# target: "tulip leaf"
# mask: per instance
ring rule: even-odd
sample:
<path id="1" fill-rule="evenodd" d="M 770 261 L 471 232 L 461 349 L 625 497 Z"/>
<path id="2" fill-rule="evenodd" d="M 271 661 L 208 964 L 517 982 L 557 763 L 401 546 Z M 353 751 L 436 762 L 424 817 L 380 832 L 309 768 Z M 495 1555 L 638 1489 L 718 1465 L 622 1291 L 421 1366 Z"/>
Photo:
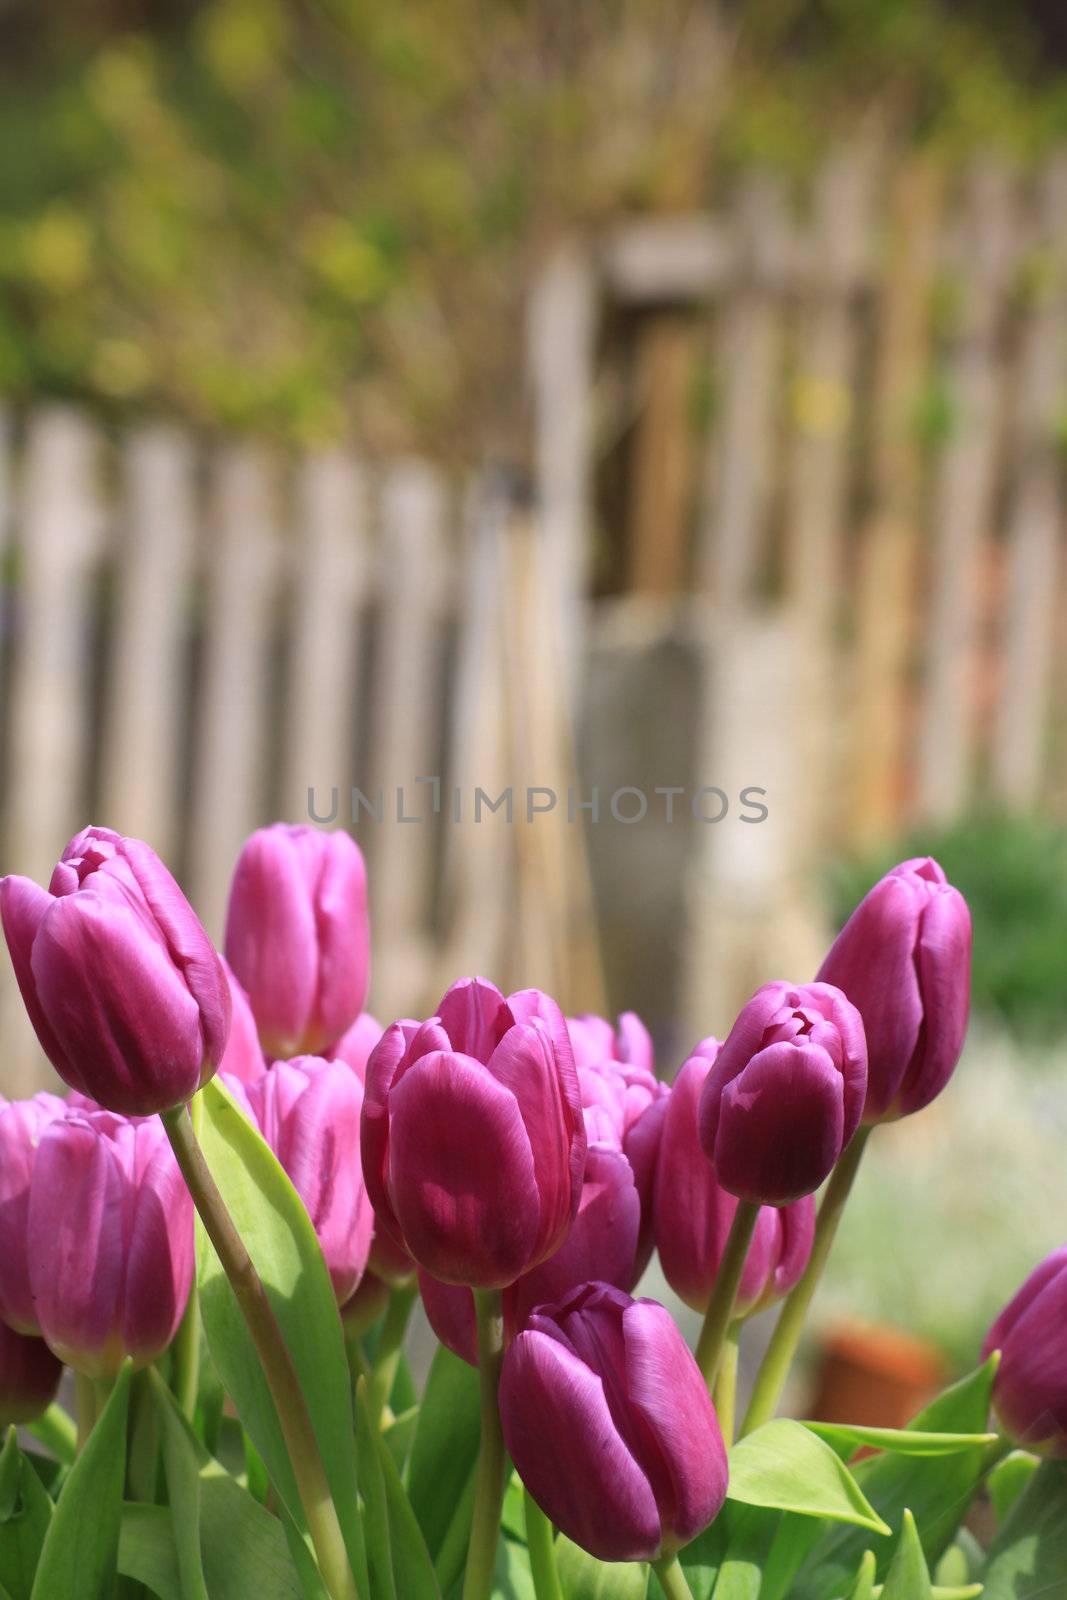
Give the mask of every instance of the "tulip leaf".
<path id="1" fill-rule="evenodd" d="M 913 1456 L 938 1456 L 954 1454 L 964 1450 L 984 1447 L 997 1441 L 996 1433 L 936 1433 L 913 1429 L 890 1429 L 846 1423 L 809 1421 L 803 1425 L 833 1446 L 867 1447 L 892 1453 Z"/>
<path id="2" fill-rule="evenodd" d="M 421 1403 L 408 1465 L 407 1482 L 411 1504 L 432 1558 L 437 1560 L 454 1517 L 462 1504 L 478 1454 L 480 1435 L 478 1373 L 441 1345 L 433 1358 Z"/>
<path id="3" fill-rule="evenodd" d="M 491 1600 L 539 1600 L 536 1590 L 525 1545 L 506 1537 L 500 1537 L 498 1544 L 491 1596 Z"/>
<path id="4" fill-rule="evenodd" d="M 712 1592 L 715 1600 L 758 1600 L 762 1593 L 764 1566 L 773 1542 L 775 1518 L 768 1516 L 763 1508 L 735 1502 L 726 1507 L 718 1520 L 728 1519 L 728 1533 L 726 1550 Z"/>
<path id="5" fill-rule="evenodd" d="M 970 1585 L 985 1559 L 985 1552 L 968 1529 L 961 1527 L 954 1542 L 942 1556 L 932 1576 L 935 1589 L 964 1587 Z"/>
<path id="6" fill-rule="evenodd" d="M 874 1600 L 875 1579 L 877 1563 L 877 1558 L 873 1550 L 868 1549 L 863 1556 L 849 1600 Z"/>
<path id="7" fill-rule="evenodd" d="M 989 1474 L 987 1484 L 998 1526 L 1003 1525 L 1016 1501 L 1039 1466 L 1039 1457 L 1023 1450 L 1016 1450 L 1009 1453 Z"/>
<path id="8" fill-rule="evenodd" d="M 30 1600 L 37 1566 L 52 1515 L 52 1502 L 32 1464 L 19 1447 L 15 1430 L 12 1426 L 0 1454 L 0 1591 L 11 1600 Z"/>
<path id="9" fill-rule="evenodd" d="M 379 1457 L 387 1504 L 394 1571 L 398 1593 L 402 1600 L 439 1600 L 440 1593 L 431 1558 L 396 1464 L 380 1431 L 375 1430 L 374 1441 Z"/>
<path id="10" fill-rule="evenodd" d="M 125 1364 L 103 1410 L 66 1479 L 45 1536 L 31 1594 L 33 1600 L 103 1600 L 111 1594 L 116 1568 L 126 1457 L 126 1436 L 131 1366 Z"/>
<path id="11" fill-rule="evenodd" d="M 202 1142 L 208 1165 L 266 1289 L 294 1365 L 320 1447 L 348 1551 L 362 1594 L 367 1592 L 366 1563 L 359 1512 L 350 1378 L 341 1324 L 325 1262 L 306 1208 L 274 1155 L 216 1079 L 202 1090 Z M 198 1274 L 203 1323 L 210 1351 L 222 1381 L 294 1522 L 303 1531 L 306 1522 L 271 1394 L 236 1299 L 202 1226 L 198 1225 Z"/>
<path id="12" fill-rule="evenodd" d="M 168 1502 L 171 1509 L 182 1595 L 182 1600 L 209 1600 L 201 1559 L 201 1488 L 199 1451 L 196 1440 L 169 1391 L 156 1373 L 151 1372 L 152 1388 L 161 1430 L 162 1451 Z"/>
<path id="13" fill-rule="evenodd" d="M 988 1447 L 976 1446 L 946 1456 L 924 1458 L 888 1452 L 859 1462 L 851 1471 L 870 1502 L 896 1533 L 901 1529 L 905 1505 L 911 1508 L 928 1565 L 934 1566 L 957 1533 L 984 1472 Z M 869 1540 L 856 1530 L 842 1526 L 828 1529 L 802 1566 L 789 1593 L 789 1600 L 837 1600 L 852 1581 Z M 945 1390 L 914 1418 L 911 1427 L 923 1433 L 982 1433 L 986 1427 L 998 1357 L 992 1356 L 984 1365 Z M 893 1546 L 875 1545 L 879 1579 L 884 1578 Z"/>
<path id="14" fill-rule="evenodd" d="M 900 1535 L 881 1590 L 881 1600 L 932 1600 L 932 1590 L 929 1572 L 912 1513 L 904 1509 Z"/>
<path id="15" fill-rule="evenodd" d="M 1019 1597 L 1041 1595 L 1044 1600 L 1064 1600 L 1067 1595 L 1067 1460 L 1049 1460 L 1042 1463 L 1030 1479 L 990 1546 L 984 1565 L 977 1575 L 984 1583 L 984 1600 L 1015 1600 Z"/>
<path id="16" fill-rule="evenodd" d="M 799 1422 L 783 1418 L 770 1421 L 739 1442 L 730 1453 L 728 1497 L 733 1501 L 849 1523 L 880 1534 L 889 1534 L 889 1528 L 871 1506 L 853 1476 L 831 1447 Z"/>
<path id="17" fill-rule="evenodd" d="M 205 1587 L 212 1600 L 301 1600 L 303 1591 L 292 1562 L 281 1523 L 252 1499 L 242 1487 L 212 1463 L 200 1473 L 200 1543 Z M 175 1529 L 176 1509 L 128 1503 L 123 1509 L 118 1568 L 121 1573 L 147 1586 L 161 1600 L 185 1600 Z"/>
<path id="18" fill-rule="evenodd" d="M 357 1453 L 365 1510 L 365 1529 L 371 1594 L 384 1600 L 439 1600 L 439 1588 L 427 1547 L 389 1448 L 370 1417 L 365 1398 L 365 1380 L 361 1379 L 357 1389 Z"/>
<path id="19" fill-rule="evenodd" d="M 641 1563 L 616 1563 L 599 1561 L 561 1534 L 555 1539 L 557 1569 L 564 1600 L 644 1600 L 648 1587 L 648 1567 Z"/>
<path id="20" fill-rule="evenodd" d="M 357 1463 L 364 1505 L 364 1533 L 369 1579 L 369 1592 L 378 1600 L 398 1600 L 394 1578 L 388 1511 L 383 1473 L 374 1438 L 375 1425 L 369 1414 L 365 1399 L 365 1379 L 360 1379 L 357 1389 L 356 1416 Z"/>

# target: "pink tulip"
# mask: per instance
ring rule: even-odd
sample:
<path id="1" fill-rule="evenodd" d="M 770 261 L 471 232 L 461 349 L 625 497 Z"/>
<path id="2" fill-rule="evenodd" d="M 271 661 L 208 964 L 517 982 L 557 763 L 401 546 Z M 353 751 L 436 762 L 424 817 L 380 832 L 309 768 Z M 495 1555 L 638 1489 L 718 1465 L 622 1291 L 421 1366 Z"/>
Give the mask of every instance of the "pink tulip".
<path id="1" fill-rule="evenodd" d="M 0 1099 L 0 1318 L 14 1330 L 27 1336 L 40 1333 L 31 1290 L 27 1252 L 27 1232 L 30 1186 L 39 1143 L 46 1126 L 66 1113 L 66 1103 L 54 1094 L 41 1093 L 28 1100 L 7 1102 Z"/>
<path id="2" fill-rule="evenodd" d="M 362 1083 L 366 1081 L 367 1063 L 374 1048 L 380 1040 L 384 1031 L 381 1024 L 369 1013 L 363 1012 L 339 1039 L 325 1051 L 326 1058 L 332 1060 L 342 1060 L 356 1073 Z"/>
<path id="3" fill-rule="evenodd" d="M 307 1056 L 277 1063 L 256 1081 L 244 1087 L 244 1097 L 261 1132 L 305 1204 L 319 1240 L 339 1305 L 344 1305 L 355 1292 L 367 1267 L 374 1217 L 362 1175 L 360 1153 L 360 1122 L 364 1097 L 361 1082 L 346 1064 Z"/>
<path id="4" fill-rule="evenodd" d="M 366 877 L 362 853 L 348 834 L 278 823 L 253 833 L 242 848 L 231 885 L 225 937 L 225 955 L 247 993 L 264 1050 L 274 1058 L 321 1052 L 339 1040 L 361 1011 L 367 989 L 369 958 Z"/>
<path id="5" fill-rule="evenodd" d="M 535 1307 L 564 1298 L 571 1291 L 595 1277 L 628 1292 L 636 1283 L 640 1208 L 631 1167 L 622 1152 L 604 1145 L 589 1145 L 578 1215 L 561 1249 L 502 1291 L 505 1338 L 508 1343 L 525 1327 Z M 469 1288 L 442 1283 L 420 1269 L 419 1282 L 428 1318 L 440 1341 L 472 1366 L 478 1365 L 476 1318 L 473 1293 Z"/>
<path id="6" fill-rule="evenodd" d="M 572 1053 L 563 1017 L 549 997 L 532 989 L 505 997 L 486 979 L 470 979 L 453 984 L 430 1021 L 395 1023 L 387 1030 L 368 1062 L 362 1141 L 364 1173 L 379 1225 L 423 1267 L 444 1282 L 480 1287 L 504 1287 L 556 1252 L 566 1237 L 579 1205 L 586 1152 L 586 1138 Z"/>
<path id="7" fill-rule="evenodd" d="M 230 995 L 220 961 L 201 925 L 170 873 L 146 844 L 91 826 L 71 840 L 53 874 L 48 892 L 24 877 L 9 876 L 0 883 L 0 914 L 22 996 L 42 1046 L 60 1076 L 74 1088 L 118 1113 L 149 1114 L 182 1105 L 213 1075 L 224 1053 L 230 1020 Z"/>
<path id="8" fill-rule="evenodd" d="M 140 1367 L 153 1362 L 172 1341 L 184 1312 L 193 1276 L 193 1206 L 158 1118 L 130 1122 L 110 1114 L 73 1112 L 50 1123 L 41 1137 L 30 1190 L 27 1246 L 31 1287 L 42 1333 L 56 1355 L 86 1377 L 114 1377 L 127 1355 Z"/>
<path id="9" fill-rule="evenodd" d="M 55 1398 L 63 1368 L 61 1363 L 41 1338 L 19 1334 L 0 1321 L 0 1428 L 31 1422 L 41 1415 Z"/>
<path id="10" fill-rule="evenodd" d="M 695 1537 L 721 1510 L 727 1487 L 726 1453 L 715 1413 L 697 1365 L 665 1308 L 649 1300 L 635 1300 L 608 1285 L 590 1282 L 555 1306 L 541 1306 L 505 1354 L 500 1389 L 500 1412 L 507 1449 L 527 1489 L 547 1516 L 566 1536 L 603 1561 L 650 1560 L 672 1553 Z"/>
<path id="11" fill-rule="evenodd" d="M 673 1084 L 665 1115 L 655 1196 L 655 1242 L 666 1280 L 683 1301 L 695 1310 L 706 1312 L 737 1207 L 737 1199 L 720 1187 L 699 1139 L 698 1115 L 701 1092 L 721 1046 L 713 1039 L 703 1041 L 683 1066 Z M 735 1302 L 734 1316 L 744 1318 L 768 1307 L 789 1292 L 801 1276 L 809 1258 L 814 1234 L 815 1202 L 809 1194 L 785 1207 L 761 1207 Z"/>
<path id="12" fill-rule="evenodd" d="M 258 1035 L 256 1025 L 245 990 L 236 978 L 227 962 L 223 960 L 222 964 L 226 975 L 232 1003 L 232 1018 L 228 1040 L 219 1070 L 222 1074 L 246 1084 L 251 1083 L 263 1075 L 268 1066 Z"/>
<path id="13" fill-rule="evenodd" d="M 993 1404 L 1004 1431 L 1028 1449 L 1067 1458 L 1067 1245 L 1053 1252 L 1038 1265 L 992 1325 L 983 1346 L 983 1359 L 996 1350 L 1001 1350 L 1001 1362 L 994 1381 Z"/>
<path id="14" fill-rule="evenodd" d="M 795 986 L 780 982 L 764 985 L 743 1008 L 704 1083 L 699 1108 L 700 1139 L 720 1184 L 734 1196 L 758 1204 L 783 1205 L 815 1190 L 829 1174 L 858 1127 L 866 1093 L 867 1061 L 862 1021 L 856 1009 L 838 989 L 823 983 Z"/>
<path id="15" fill-rule="evenodd" d="M 946 1086 L 960 1057 L 968 1021 L 972 924 L 965 899 L 947 881 L 941 866 L 931 858 L 915 858 L 898 864 L 868 892 L 839 934 L 820 968 L 818 980 L 840 988 L 862 1015 L 869 1054 L 868 1086 L 863 1122 L 872 1124 L 911 1114 L 929 1104 Z"/>

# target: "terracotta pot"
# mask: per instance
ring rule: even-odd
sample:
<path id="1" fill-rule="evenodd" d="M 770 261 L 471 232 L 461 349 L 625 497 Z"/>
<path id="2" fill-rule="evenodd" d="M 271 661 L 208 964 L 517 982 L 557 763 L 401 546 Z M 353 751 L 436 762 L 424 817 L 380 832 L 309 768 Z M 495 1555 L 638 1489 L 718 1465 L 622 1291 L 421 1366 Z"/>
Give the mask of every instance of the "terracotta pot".
<path id="1" fill-rule="evenodd" d="M 814 1396 L 810 1413 L 814 1420 L 847 1421 L 900 1429 L 942 1387 L 946 1376 L 943 1358 L 933 1345 L 902 1330 L 884 1326 L 849 1323 L 830 1328 L 823 1336 L 816 1371 Z"/>

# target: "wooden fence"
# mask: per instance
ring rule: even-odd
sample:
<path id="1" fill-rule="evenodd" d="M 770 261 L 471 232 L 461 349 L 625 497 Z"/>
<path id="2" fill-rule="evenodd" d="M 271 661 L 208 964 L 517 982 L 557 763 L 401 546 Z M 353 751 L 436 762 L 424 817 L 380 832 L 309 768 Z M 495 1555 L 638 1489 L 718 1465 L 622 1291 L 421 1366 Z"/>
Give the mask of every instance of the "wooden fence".
<path id="1" fill-rule="evenodd" d="M 370 859 L 375 937 L 374 1006 L 385 1016 L 423 1006 L 453 973 L 481 968 L 505 981 L 541 981 L 574 1007 L 611 1000 L 637 999 L 675 1044 L 728 1023 L 735 1002 L 761 976 L 810 973 L 826 933 L 814 878 L 828 850 L 868 845 L 913 820 L 949 821 L 979 797 L 1020 809 L 1062 803 L 1064 749 L 1056 714 L 1065 678 L 1062 454 L 1067 395 L 1067 163 L 1022 178 L 990 160 L 953 175 L 918 161 L 888 173 L 863 152 L 848 153 L 799 198 L 761 174 L 744 183 L 723 216 L 630 221 L 551 255 L 529 302 L 530 485 L 489 470 L 469 479 L 417 460 L 374 464 L 342 451 L 283 458 L 252 442 L 203 441 L 164 423 L 109 434 L 76 409 L 50 406 L 10 414 L 0 449 L 0 532 L 6 581 L 0 742 L 3 867 L 45 879 L 64 841 L 88 816 L 149 839 L 178 869 L 213 934 L 220 933 L 228 878 L 242 837 L 261 821 L 331 810 L 350 823 L 353 784 L 366 798 L 354 828 Z M 8 1093 L 40 1080 L 41 1067 L 5 969 L 0 1004 L 0 1087 Z M 736 798 L 747 785 L 766 790 L 767 820 L 743 823 Z M 730 797 L 730 814 L 710 824 L 693 797 L 713 785 Z M 516 813 L 473 815 L 475 789 L 494 797 L 511 785 Z"/>

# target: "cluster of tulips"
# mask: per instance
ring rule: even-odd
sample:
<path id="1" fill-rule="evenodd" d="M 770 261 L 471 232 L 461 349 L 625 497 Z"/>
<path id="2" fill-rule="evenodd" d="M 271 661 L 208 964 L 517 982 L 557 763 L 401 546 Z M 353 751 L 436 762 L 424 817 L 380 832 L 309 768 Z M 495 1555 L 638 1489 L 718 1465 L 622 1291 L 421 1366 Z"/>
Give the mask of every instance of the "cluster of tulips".
<path id="1" fill-rule="evenodd" d="M 930 1532 L 894 1514 L 902 1564 L 942 1554 L 983 1478 L 1011 1450 L 1067 1456 L 1067 1248 L 1040 1265 L 990 1330 L 986 1373 L 999 1425 L 826 1435 L 773 1419 L 861 1154 L 876 1126 L 922 1110 L 944 1089 L 960 1057 L 968 1018 L 971 929 L 967 905 L 932 859 L 904 861 L 870 890 L 832 946 L 814 983 L 769 982 L 742 1009 L 725 1041 L 703 1038 L 668 1085 L 656 1074 L 651 1039 L 637 1016 L 565 1018 L 549 995 L 530 988 L 506 996 L 483 977 L 454 982 L 430 1018 L 381 1025 L 363 1010 L 370 960 L 363 858 L 348 834 L 277 824 L 249 838 L 236 865 L 221 956 L 168 870 L 145 843 L 90 826 L 68 844 L 47 889 L 16 875 L 0 883 L 0 913 L 14 971 L 40 1044 L 71 1092 L 0 1104 L 0 1422 L 29 1424 L 61 1458 L 53 1532 L 43 1535 L 33 1600 L 63 1600 L 63 1497 L 89 1513 L 94 1475 L 80 1469 L 137 1375 L 148 1370 L 203 1477 L 219 1468 L 206 1393 L 220 1378 L 245 1428 L 243 1486 L 286 1540 L 271 1548 L 290 1587 L 259 1592 L 363 1600 L 457 1593 L 470 1600 L 511 1593 L 501 1577 L 501 1549 L 521 1542 L 536 1600 L 594 1594 L 786 1596 L 804 1569 L 835 1576 L 796 1592 L 836 1600 L 886 1568 L 861 1550 L 856 1574 L 811 1564 L 811 1539 L 778 1539 L 777 1568 L 736 1515 L 831 1519 L 888 1534 L 882 1510 L 845 1463 L 858 1443 L 922 1464 L 963 1451 L 972 1469 L 955 1521 Z M 421 1521 L 409 1454 L 427 1445 L 429 1422 L 402 1419 L 403 1330 L 417 1295 L 451 1365 L 455 1414 L 433 1422 L 460 1455 L 462 1372 L 476 1368 L 480 1445 L 439 1529 Z M 740 1428 L 734 1406 L 739 1334 L 747 1318 L 784 1301 Z M 662 1305 L 631 1296 L 655 1249 L 671 1288 L 704 1319 L 694 1353 Z M 210 1558 L 173 1526 L 180 1596 L 203 1600 Z M 776 1488 L 785 1455 L 797 1450 L 796 1481 L 833 1470 L 842 1505 Z M 121 1566 L 114 1533 L 93 1589 L 82 1566 L 69 1594 L 93 1600 Z M 323 1410 L 315 1367 L 332 1373 L 338 1346 L 347 1351 L 344 1394 Z M 165 1449 L 166 1484 L 157 1497 L 179 1521 L 190 1514 Z M 77 1427 L 54 1400 L 64 1365 L 75 1373 Z M 596 1589 L 580 1561 L 591 1559 L 619 1577 Z M 511 1482 L 525 1509 L 521 1527 L 504 1502 Z M 754 1581 L 736 1585 L 737 1538 Z M 8 1591 L 0 1504 L 0 1596 Z M 338 1460 L 356 1436 L 353 1473 Z M 433 1460 L 448 1479 L 448 1444 Z"/>

